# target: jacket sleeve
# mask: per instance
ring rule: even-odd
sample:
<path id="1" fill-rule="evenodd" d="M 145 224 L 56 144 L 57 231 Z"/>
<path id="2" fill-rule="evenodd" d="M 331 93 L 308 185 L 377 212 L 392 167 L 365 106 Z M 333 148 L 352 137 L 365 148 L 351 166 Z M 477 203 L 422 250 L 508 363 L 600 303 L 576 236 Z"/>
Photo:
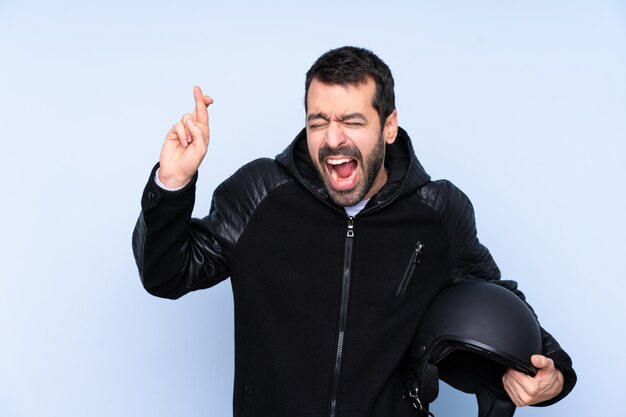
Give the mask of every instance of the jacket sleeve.
<path id="1" fill-rule="evenodd" d="M 166 298 L 175 299 L 191 291 L 212 286 L 229 276 L 228 264 L 230 243 L 228 232 L 222 221 L 220 198 L 219 194 L 214 195 L 210 214 L 203 219 L 192 219 L 191 215 L 195 200 L 195 186 L 197 174 L 187 186 L 178 191 L 172 192 L 161 189 L 153 180 L 159 164 L 152 171 L 142 196 L 142 209 L 133 233 L 132 246 L 140 277 L 145 289 L 153 295 Z"/>
<path id="2" fill-rule="evenodd" d="M 191 291 L 210 287 L 229 277 L 232 255 L 239 238 L 259 204 L 277 187 L 292 180 L 272 159 L 262 158 L 246 164 L 220 185 L 214 192 L 209 214 L 201 219 L 191 218 L 195 197 L 197 174 L 187 186 L 180 190 L 172 192 L 161 189 L 154 180 L 158 164 L 153 169 L 142 196 L 142 211 L 134 229 L 132 241 L 133 251 L 143 286 L 149 293 L 161 297 L 175 299 Z"/>
<path id="3" fill-rule="evenodd" d="M 491 281 L 508 289 L 524 300 L 535 316 L 534 310 L 528 304 L 524 295 L 518 288 L 517 282 L 510 280 L 501 280 L 501 274 L 488 249 L 478 241 L 473 207 L 466 195 L 448 181 L 435 181 L 422 193 L 424 198 L 439 212 L 449 237 L 451 254 L 452 277 L 453 283 L 471 280 L 484 280 Z M 562 393 L 550 400 L 535 405 L 546 406 L 557 402 L 568 394 L 573 388 L 577 379 L 570 357 L 561 347 L 554 337 L 540 326 L 543 345 L 542 354 L 552 359 L 565 378 Z"/>

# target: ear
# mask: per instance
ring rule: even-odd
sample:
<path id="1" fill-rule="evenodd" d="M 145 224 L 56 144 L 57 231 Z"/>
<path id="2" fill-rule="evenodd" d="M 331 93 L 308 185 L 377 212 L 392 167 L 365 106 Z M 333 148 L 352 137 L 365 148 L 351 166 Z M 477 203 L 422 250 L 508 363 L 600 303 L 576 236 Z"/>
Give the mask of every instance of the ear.
<path id="1" fill-rule="evenodd" d="M 392 144 L 395 140 L 397 135 L 398 129 L 398 122 L 397 111 L 395 108 L 392 113 L 388 116 L 385 122 L 383 129 L 383 135 L 384 139 L 387 144 Z"/>

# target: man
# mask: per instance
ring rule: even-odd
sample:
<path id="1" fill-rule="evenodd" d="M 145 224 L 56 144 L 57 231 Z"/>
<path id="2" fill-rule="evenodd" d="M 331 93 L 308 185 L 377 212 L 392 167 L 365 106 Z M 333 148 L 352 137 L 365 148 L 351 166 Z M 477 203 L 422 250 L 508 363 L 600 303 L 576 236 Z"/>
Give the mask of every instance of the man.
<path id="1" fill-rule="evenodd" d="M 142 212 L 134 232 L 133 248 L 144 287 L 154 295 L 173 299 L 231 277 L 235 308 L 235 357 L 234 412 L 235 416 L 415 416 L 415 409 L 403 398 L 406 391 L 401 364 L 430 299 L 445 287 L 463 280 L 494 280 L 523 297 L 513 281 L 499 281 L 500 273 L 487 249 L 477 241 L 472 205 L 464 194 L 447 181 L 432 181 L 416 158 L 408 135 L 398 125 L 391 71 L 376 55 L 365 49 L 346 47 L 327 52 L 307 71 L 305 95 L 306 126 L 285 151 L 272 160 L 263 158 L 245 165 L 216 189 L 209 215 L 203 219 L 190 219 L 198 168 L 209 144 L 208 107 L 213 100 L 194 87 L 195 108 L 192 114 L 186 114 L 168 131 L 159 162 L 152 172 L 142 198 Z M 570 358 L 550 334 L 543 330 L 543 354 L 531 358 L 540 372 L 533 378 L 509 369 L 503 378 L 505 388 L 515 405 L 550 404 L 567 395 L 576 381 Z"/>

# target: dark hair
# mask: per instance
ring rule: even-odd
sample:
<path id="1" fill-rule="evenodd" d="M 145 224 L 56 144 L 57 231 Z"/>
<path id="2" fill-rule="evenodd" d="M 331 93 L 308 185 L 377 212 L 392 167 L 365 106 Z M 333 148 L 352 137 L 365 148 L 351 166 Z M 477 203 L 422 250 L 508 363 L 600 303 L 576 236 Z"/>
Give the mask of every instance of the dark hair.
<path id="1" fill-rule="evenodd" d="M 304 104 L 307 111 L 307 100 L 309 88 L 312 80 L 316 79 L 325 84 L 345 86 L 349 85 L 356 86 L 367 82 L 368 77 L 372 78 L 376 85 L 376 92 L 372 104 L 380 116 L 381 130 L 387 118 L 393 111 L 395 107 L 394 80 L 390 69 L 378 56 L 368 49 L 348 46 L 344 46 L 327 52 L 318 58 L 308 71 L 306 75 Z"/>

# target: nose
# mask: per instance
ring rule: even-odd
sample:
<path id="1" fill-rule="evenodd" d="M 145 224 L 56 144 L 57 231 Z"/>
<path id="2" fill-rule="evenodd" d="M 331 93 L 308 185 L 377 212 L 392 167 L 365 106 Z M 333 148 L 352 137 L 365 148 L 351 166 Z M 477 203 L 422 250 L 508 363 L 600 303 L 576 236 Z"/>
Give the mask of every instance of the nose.
<path id="1" fill-rule="evenodd" d="M 331 121 L 329 124 L 326 134 L 326 142 L 330 148 L 335 149 L 337 148 L 346 142 L 346 138 L 342 128 L 339 123 Z"/>

